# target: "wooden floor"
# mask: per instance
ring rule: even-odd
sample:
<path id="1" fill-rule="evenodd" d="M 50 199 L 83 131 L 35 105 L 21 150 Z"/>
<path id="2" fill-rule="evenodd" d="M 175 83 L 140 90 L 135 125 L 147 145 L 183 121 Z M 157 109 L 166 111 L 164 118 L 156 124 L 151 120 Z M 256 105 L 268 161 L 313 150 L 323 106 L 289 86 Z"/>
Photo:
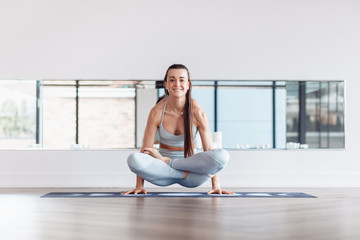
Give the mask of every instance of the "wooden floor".
<path id="1" fill-rule="evenodd" d="M 293 198 L 234 198 L 230 199 L 220 198 L 89 198 L 40 198 L 41 195 L 54 191 L 120 191 L 126 189 L 0 189 L 0 238 L 5 240 L 21 239 L 27 240 L 38 239 L 50 240 L 65 239 L 92 239 L 96 240 L 117 239 L 152 239 L 157 240 L 182 239 L 277 239 L 332 239 L 337 240 L 360 239 L 360 189 L 254 189 L 228 189 L 238 191 L 299 191 L 320 197 L 299 199 Z M 184 191 L 184 189 L 156 188 L 147 191 Z M 191 191 L 207 191 L 200 188 Z"/>

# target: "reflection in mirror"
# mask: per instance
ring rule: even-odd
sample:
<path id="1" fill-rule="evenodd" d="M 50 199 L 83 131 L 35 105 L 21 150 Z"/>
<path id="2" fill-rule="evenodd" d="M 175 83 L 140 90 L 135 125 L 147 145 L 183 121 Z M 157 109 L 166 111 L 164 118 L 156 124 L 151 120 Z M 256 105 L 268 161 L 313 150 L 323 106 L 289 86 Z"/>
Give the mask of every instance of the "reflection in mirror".
<path id="1" fill-rule="evenodd" d="M 0 82 L 0 149 L 36 148 L 57 149 L 77 149 L 132 148 L 140 146 L 150 108 L 155 104 L 158 97 L 163 95 L 162 81 L 89 80 L 10 80 Z M 345 148 L 344 121 L 344 81 L 338 81 L 197 81 L 193 81 L 193 96 L 207 112 L 211 132 L 222 132 L 222 147 L 230 149 L 253 149 L 274 148 L 278 149 L 295 148 Z"/>
<path id="2" fill-rule="evenodd" d="M 286 138 L 288 148 L 295 147 L 300 144 L 300 147 L 307 148 L 345 148 L 344 119 L 344 82 L 340 81 L 300 81 L 298 82 L 287 82 L 287 127 Z"/>

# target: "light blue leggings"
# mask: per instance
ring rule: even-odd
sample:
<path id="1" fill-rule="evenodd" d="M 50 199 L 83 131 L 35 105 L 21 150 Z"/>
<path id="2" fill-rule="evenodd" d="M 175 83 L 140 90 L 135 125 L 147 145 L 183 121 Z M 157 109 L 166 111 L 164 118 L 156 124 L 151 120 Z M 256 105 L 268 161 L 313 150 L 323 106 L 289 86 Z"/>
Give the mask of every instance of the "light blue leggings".
<path id="1" fill-rule="evenodd" d="M 215 149 L 213 150 L 199 153 L 187 158 L 183 158 L 171 159 L 169 165 L 162 161 L 144 153 L 134 153 L 129 156 L 127 161 L 130 170 L 145 180 L 159 186 L 168 186 L 177 183 L 185 187 L 193 188 L 201 185 L 226 166 L 229 160 L 229 155 L 227 151 L 223 149 Z M 184 179 L 184 170 L 189 172 L 188 176 Z"/>

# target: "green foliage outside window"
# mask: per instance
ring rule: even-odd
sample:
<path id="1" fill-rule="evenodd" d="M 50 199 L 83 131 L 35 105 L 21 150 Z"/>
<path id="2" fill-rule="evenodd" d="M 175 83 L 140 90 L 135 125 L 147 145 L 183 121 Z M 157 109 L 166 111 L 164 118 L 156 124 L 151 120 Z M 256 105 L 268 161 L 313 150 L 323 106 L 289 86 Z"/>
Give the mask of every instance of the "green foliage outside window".
<path id="1" fill-rule="evenodd" d="M 14 100 L 5 100 L 0 106 L 0 136 L 7 137 L 30 137 L 35 135 L 35 128 L 34 130 L 35 123 L 35 119 L 30 114 L 34 111 L 29 111 L 26 101 L 21 102 L 19 107 Z"/>

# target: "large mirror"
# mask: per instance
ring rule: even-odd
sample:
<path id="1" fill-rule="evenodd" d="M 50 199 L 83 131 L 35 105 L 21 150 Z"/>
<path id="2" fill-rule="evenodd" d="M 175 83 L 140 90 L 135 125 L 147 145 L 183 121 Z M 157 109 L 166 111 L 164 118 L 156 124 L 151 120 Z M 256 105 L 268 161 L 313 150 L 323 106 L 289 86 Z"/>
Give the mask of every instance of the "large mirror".
<path id="1" fill-rule="evenodd" d="M 163 94 L 162 81 L 137 80 L 9 80 L 1 80 L 0 85 L 0 149 L 40 148 L 49 149 L 116 149 L 140 147 L 149 110 Z M 233 149 L 328 149 L 345 147 L 344 120 L 344 81 L 252 81 L 238 80 L 199 81 L 193 80 L 193 96 L 204 108 L 208 116 L 211 130 L 215 132 L 222 132 L 222 148 Z"/>

